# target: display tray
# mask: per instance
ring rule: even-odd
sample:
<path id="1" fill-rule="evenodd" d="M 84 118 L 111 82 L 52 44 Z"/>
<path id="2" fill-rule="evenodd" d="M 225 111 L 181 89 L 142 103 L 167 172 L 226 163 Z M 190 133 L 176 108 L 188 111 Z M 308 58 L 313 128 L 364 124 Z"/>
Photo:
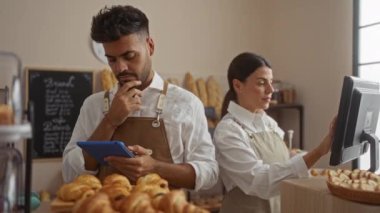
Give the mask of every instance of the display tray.
<path id="1" fill-rule="evenodd" d="M 370 191 L 361 190 L 357 189 L 352 189 L 343 187 L 336 185 L 329 181 L 326 181 L 327 185 L 329 189 L 332 194 L 341 198 L 349 200 L 363 203 L 370 204 L 380 205 L 380 192 Z"/>

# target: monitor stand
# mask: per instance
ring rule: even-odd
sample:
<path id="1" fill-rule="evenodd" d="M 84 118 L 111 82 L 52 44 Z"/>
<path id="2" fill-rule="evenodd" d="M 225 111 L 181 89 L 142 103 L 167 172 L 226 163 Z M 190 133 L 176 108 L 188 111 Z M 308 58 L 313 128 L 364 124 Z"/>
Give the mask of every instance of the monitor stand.
<path id="1" fill-rule="evenodd" d="M 370 145 L 370 166 L 369 171 L 374 172 L 379 168 L 379 140 L 377 136 L 373 133 L 370 133 L 364 130 L 361 136 L 361 141 L 364 142 L 368 142 Z"/>

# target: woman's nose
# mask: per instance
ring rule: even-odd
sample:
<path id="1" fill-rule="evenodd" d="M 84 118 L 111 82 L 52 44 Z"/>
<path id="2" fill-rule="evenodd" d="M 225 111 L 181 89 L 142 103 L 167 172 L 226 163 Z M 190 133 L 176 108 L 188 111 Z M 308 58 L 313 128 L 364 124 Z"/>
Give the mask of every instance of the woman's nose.
<path id="1" fill-rule="evenodd" d="M 273 85 L 269 83 L 267 87 L 267 93 L 273 93 L 274 91 L 274 89 Z"/>

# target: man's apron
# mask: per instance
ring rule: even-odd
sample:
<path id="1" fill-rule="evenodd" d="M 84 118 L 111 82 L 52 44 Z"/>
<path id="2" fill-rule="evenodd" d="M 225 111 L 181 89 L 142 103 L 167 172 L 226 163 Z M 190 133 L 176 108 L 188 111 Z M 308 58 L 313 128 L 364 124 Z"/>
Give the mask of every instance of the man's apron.
<path id="1" fill-rule="evenodd" d="M 170 163 L 174 163 L 173 162 L 166 134 L 164 122 L 160 116 L 162 113 L 167 92 L 168 87 L 168 83 L 164 81 L 164 87 L 157 101 L 156 111 L 157 115 L 156 117 L 128 117 L 125 122 L 116 129 L 112 137 L 112 140 L 118 140 L 124 142 L 125 146 L 135 145 L 139 145 L 147 149 L 152 150 L 152 157 L 157 160 Z M 98 176 L 101 181 L 108 175 L 115 173 L 121 173 L 116 169 L 108 165 L 104 165 L 99 168 Z M 107 91 L 104 96 L 105 99 L 106 109 L 109 109 L 110 102 L 109 91 Z"/>
<path id="2" fill-rule="evenodd" d="M 220 213 L 227 213 L 236 212 L 243 213 L 247 212 L 252 213 L 280 213 L 280 195 L 271 198 L 268 200 L 262 199 L 256 196 L 252 196 L 245 194 L 239 187 L 235 187 L 224 196 L 222 207 Z M 277 133 L 273 132 L 268 132 L 252 133 L 248 132 L 244 126 L 238 122 L 237 123 L 246 131 L 250 138 L 250 144 L 253 150 L 256 154 L 263 162 L 265 164 L 270 164 L 278 162 L 284 162 L 289 159 L 289 153 L 287 148 L 284 142 Z"/>

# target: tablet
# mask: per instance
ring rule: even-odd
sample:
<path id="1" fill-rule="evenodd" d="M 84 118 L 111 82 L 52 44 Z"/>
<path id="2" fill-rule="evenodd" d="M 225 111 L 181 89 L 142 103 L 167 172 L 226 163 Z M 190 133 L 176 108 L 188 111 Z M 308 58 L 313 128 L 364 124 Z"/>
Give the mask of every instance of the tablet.
<path id="1" fill-rule="evenodd" d="M 119 141 L 80 141 L 76 144 L 84 150 L 101 164 L 104 165 L 108 163 L 104 160 L 105 157 L 112 156 L 121 156 L 130 158 L 134 157 L 134 154 L 125 146 L 123 142 Z"/>

